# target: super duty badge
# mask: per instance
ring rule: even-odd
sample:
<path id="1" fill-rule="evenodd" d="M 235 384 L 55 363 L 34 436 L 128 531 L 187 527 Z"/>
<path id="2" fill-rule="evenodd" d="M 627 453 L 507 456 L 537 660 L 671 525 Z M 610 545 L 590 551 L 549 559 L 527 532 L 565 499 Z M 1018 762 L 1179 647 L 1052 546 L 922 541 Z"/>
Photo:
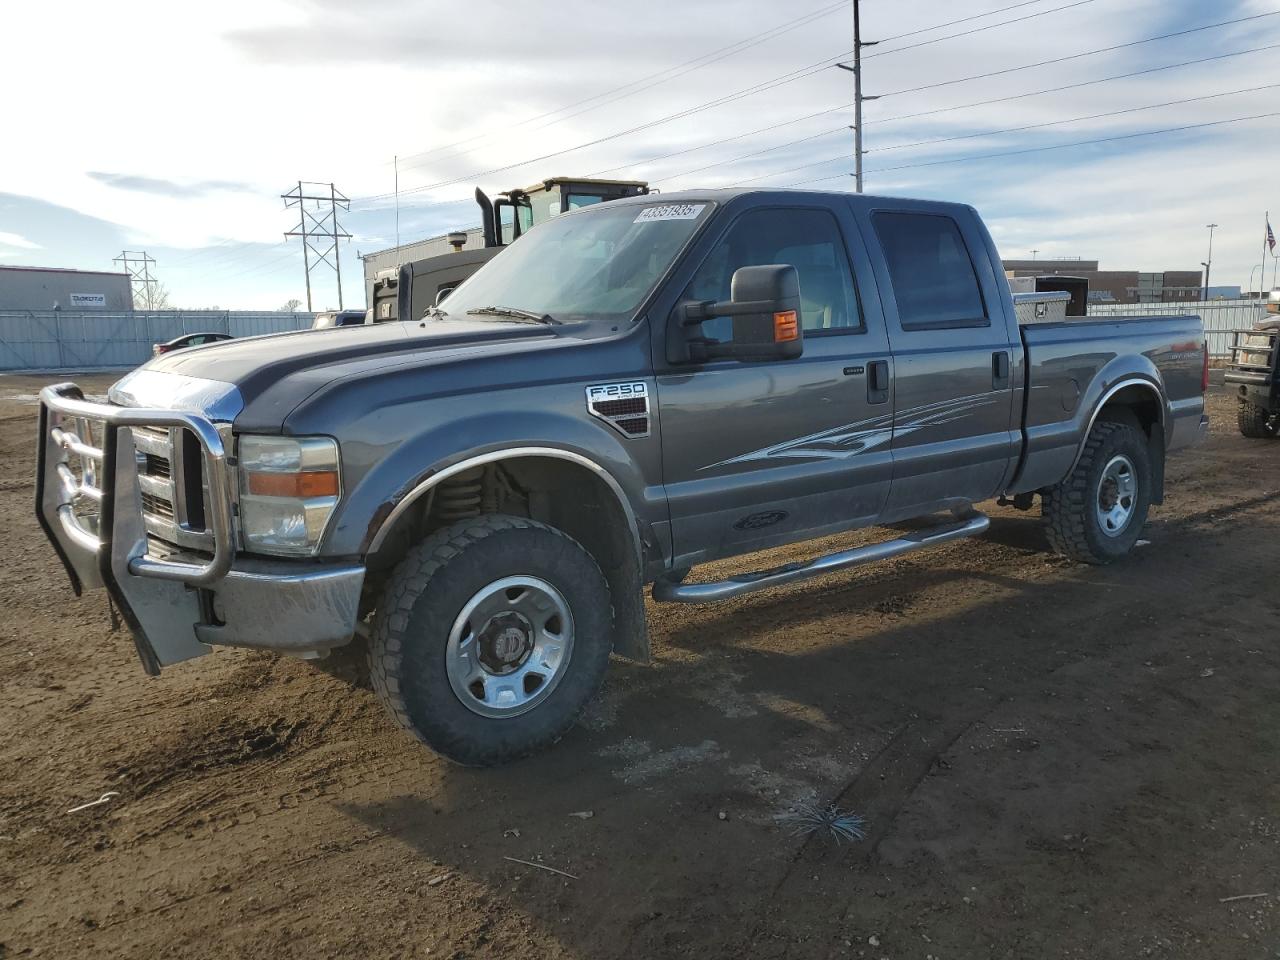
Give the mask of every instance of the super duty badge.
<path id="1" fill-rule="evenodd" d="M 648 437 L 650 430 L 649 396 L 646 382 L 641 381 L 630 381 L 586 386 L 586 400 L 588 411 L 629 438 Z"/>

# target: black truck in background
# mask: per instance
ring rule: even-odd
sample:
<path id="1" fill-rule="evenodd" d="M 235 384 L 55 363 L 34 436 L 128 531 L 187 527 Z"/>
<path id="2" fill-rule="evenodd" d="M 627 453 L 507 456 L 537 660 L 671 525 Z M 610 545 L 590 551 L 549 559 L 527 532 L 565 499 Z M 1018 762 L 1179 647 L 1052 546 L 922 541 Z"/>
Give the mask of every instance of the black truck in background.
<path id="1" fill-rule="evenodd" d="M 1273 439 L 1280 435 L 1280 289 L 1271 290 L 1266 309 L 1269 316 L 1250 329 L 1235 331 L 1225 382 L 1236 390 L 1238 401 L 1238 427 L 1243 436 L 1254 439 Z"/>

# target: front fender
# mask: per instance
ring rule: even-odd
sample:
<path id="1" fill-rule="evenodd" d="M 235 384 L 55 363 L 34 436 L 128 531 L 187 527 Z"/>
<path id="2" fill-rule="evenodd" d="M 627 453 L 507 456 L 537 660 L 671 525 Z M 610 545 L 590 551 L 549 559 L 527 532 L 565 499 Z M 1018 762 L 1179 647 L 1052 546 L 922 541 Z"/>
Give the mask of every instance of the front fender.
<path id="1" fill-rule="evenodd" d="M 628 440 L 605 425 L 563 412 L 505 406 L 424 427 L 373 463 L 347 489 L 322 550 L 325 555 L 362 556 L 375 549 L 393 519 L 433 485 L 456 471 L 512 456 L 558 456 L 591 469 L 609 485 L 630 519 L 638 555 L 656 543 L 652 524 L 665 520 L 665 506 L 657 476 L 657 438 L 653 432 L 648 438 Z"/>

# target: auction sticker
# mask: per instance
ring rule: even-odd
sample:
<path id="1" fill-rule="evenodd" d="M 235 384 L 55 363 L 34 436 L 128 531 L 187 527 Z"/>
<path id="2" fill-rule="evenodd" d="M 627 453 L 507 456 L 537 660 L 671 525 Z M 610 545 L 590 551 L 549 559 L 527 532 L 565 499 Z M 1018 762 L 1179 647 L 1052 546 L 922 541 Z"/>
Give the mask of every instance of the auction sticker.
<path id="1" fill-rule="evenodd" d="M 696 219 L 705 208 L 707 204 L 698 204 L 670 204 L 645 208 L 637 216 L 633 222 L 637 223 L 670 220 L 689 220 Z"/>

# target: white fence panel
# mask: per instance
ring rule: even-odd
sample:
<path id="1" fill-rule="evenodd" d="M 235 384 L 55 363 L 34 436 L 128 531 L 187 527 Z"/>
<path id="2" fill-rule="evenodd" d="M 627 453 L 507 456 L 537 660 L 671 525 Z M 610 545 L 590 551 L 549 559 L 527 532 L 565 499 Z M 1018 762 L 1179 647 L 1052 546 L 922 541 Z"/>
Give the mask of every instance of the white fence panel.
<path id="1" fill-rule="evenodd" d="M 75 369 L 137 366 L 151 357 L 153 346 L 188 333 L 219 332 L 238 337 L 258 335 L 310 328 L 314 316 L 309 313 L 290 313 L 239 311 L 162 311 L 146 312 L 0 311 L 0 371 Z"/>
<path id="2" fill-rule="evenodd" d="M 1254 300 L 1213 300 L 1167 303 L 1111 304 L 1089 304 L 1088 311 L 1090 316 L 1148 316 L 1199 315 L 1203 320 L 1211 356 L 1216 357 L 1228 357 L 1232 331 L 1250 328 L 1266 315 L 1264 303 Z"/>

